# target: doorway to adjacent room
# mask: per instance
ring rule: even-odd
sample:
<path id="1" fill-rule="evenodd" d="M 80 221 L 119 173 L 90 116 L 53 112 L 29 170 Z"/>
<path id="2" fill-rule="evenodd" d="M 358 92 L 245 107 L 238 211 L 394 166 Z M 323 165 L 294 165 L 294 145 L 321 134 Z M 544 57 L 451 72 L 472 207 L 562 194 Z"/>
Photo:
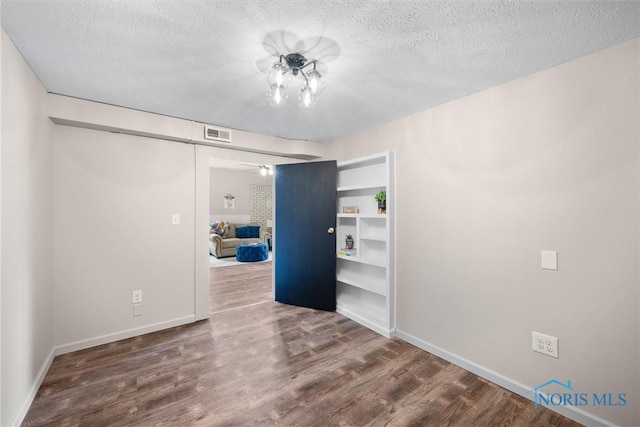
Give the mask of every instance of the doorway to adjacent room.
<path id="1" fill-rule="evenodd" d="M 214 225 L 216 236 L 209 234 L 209 302 L 211 314 L 218 313 L 269 301 L 273 301 L 272 278 L 272 254 L 270 248 L 273 219 L 273 176 L 261 164 L 241 161 L 210 158 L 209 167 L 209 223 Z M 255 262 L 241 262 L 236 259 L 236 244 L 245 243 L 264 243 L 267 254 L 265 259 Z M 254 227 L 251 231 L 257 234 L 245 239 L 243 234 L 236 233 L 237 228 L 246 226 Z"/>

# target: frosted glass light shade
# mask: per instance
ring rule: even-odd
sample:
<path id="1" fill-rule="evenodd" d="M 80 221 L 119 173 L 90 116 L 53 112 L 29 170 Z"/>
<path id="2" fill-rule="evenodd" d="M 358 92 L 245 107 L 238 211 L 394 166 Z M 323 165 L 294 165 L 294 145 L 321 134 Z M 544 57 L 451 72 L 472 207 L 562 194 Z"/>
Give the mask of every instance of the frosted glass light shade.
<path id="1" fill-rule="evenodd" d="M 277 87 L 273 87 L 271 91 L 267 93 L 267 97 L 269 102 L 271 106 L 277 107 L 283 105 L 286 101 L 287 97 L 287 93 L 285 89 L 275 86 Z"/>
<path id="2" fill-rule="evenodd" d="M 288 88 L 291 82 L 292 74 L 288 69 L 286 65 L 277 61 L 268 71 L 267 74 L 267 80 L 271 88 L 272 87 L 280 87 L 285 89 Z"/>
<path id="3" fill-rule="evenodd" d="M 317 60 L 308 60 L 302 55 L 298 53 L 290 53 L 286 55 L 279 55 L 279 61 L 274 63 L 265 72 L 266 78 L 269 84 L 270 91 L 267 95 L 270 105 L 277 107 L 284 104 L 287 98 L 287 92 L 292 84 L 296 88 L 290 89 L 297 97 L 299 107 L 303 109 L 309 109 L 315 106 L 319 97 L 323 93 L 325 86 L 323 75 L 315 68 L 318 64 Z"/>
<path id="4" fill-rule="evenodd" d="M 308 85 L 312 93 L 317 96 L 321 94 L 324 89 L 324 81 L 321 76 L 320 72 L 314 69 L 307 73 Z"/>
<path id="5" fill-rule="evenodd" d="M 312 93 L 311 89 L 307 85 L 300 93 L 298 99 L 300 108 L 306 109 L 310 109 L 315 106 L 317 101 L 317 97 Z"/>

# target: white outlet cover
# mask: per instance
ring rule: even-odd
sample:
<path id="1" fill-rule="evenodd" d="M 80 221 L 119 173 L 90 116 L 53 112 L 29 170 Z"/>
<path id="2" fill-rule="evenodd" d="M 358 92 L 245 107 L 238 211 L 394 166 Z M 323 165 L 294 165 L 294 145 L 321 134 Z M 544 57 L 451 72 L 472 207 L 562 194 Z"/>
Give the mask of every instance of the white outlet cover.
<path id="1" fill-rule="evenodd" d="M 558 271 L 557 256 L 557 251 L 549 251 L 543 250 L 541 253 L 541 265 L 543 269 L 554 270 Z"/>
<path id="2" fill-rule="evenodd" d="M 532 350 L 551 357 L 558 358 L 558 338 L 544 334 L 532 331 Z"/>
<path id="3" fill-rule="evenodd" d="M 137 303 L 141 303 L 142 301 L 142 292 L 141 290 L 137 290 L 132 292 L 132 303 L 136 304 Z"/>

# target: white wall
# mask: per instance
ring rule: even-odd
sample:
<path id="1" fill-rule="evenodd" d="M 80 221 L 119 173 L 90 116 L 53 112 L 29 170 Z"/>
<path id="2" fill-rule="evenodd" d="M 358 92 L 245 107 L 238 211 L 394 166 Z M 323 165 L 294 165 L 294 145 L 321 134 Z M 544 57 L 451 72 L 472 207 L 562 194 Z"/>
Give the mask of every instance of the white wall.
<path id="1" fill-rule="evenodd" d="M 57 125 L 54 130 L 54 274 L 54 342 L 66 350 L 74 349 L 74 343 L 88 341 L 94 346 L 98 337 L 106 336 L 107 341 L 127 335 L 137 335 L 145 328 L 159 329 L 158 325 L 166 326 L 194 320 L 194 268 L 195 158 L 194 145 Z M 132 317 L 132 290 L 143 290 L 143 316 Z M 181 214 L 181 226 L 170 225 L 173 213 Z"/>
<path id="2" fill-rule="evenodd" d="M 331 142 L 325 149 L 328 157 L 341 160 L 387 150 L 397 151 L 397 326 L 403 335 L 426 348 L 439 349 L 452 360 L 466 360 L 479 371 L 496 373 L 526 391 L 553 378 L 571 382 L 578 392 L 627 393 L 626 407 L 585 407 L 579 408 L 620 425 L 640 425 L 640 352 L 639 197 L 640 38 L 626 43 L 367 131 Z M 531 352 L 531 334 L 533 330 L 559 337 L 559 360 Z M 559 271 L 540 269 L 540 250 L 559 251 Z"/>
<path id="3" fill-rule="evenodd" d="M 182 142 L 192 142 L 209 145 L 213 148 L 221 148 L 225 151 L 238 151 L 262 153 L 277 157 L 283 156 L 307 160 L 322 157 L 323 144 L 308 141 L 292 140 L 238 130 L 232 130 L 232 143 L 218 142 L 204 139 L 205 124 L 111 105 L 54 94 L 49 94 L 50 118 L 57 124 L 64 124 L 79 127 L 165 139 Z"/>
<path id="4" fill-rule="evenodd" d="M 218 214 L 249 215 L 252 204 L 251 185 L 264 185 L 272 183 L 272 176 L 261 176 L 257 168 L 255 170 L 247 171 L 216 168 L 210 168 L 210 214 Z M 224 209 L 224 196 L 230 193 L 235 197 L 235 209 Z"/>
<path id="5" fill-rule="evenodd" d="M 39 379 L 52 358 L 52 256 L 51 225 L 52 209 L 51 188 L 52 166 L 52 125 L 47 117 L 47 94 L 6 35 L 2 31 L 2 116 L 1 215 L 2 227 L 1 250 L 1 306 L 1 373 L 2 416 L 0 425 L 10 425 L 24 414 L 39 384 Z"/>
<path id="6" fill-rule="evenodd" d="M 209 174 L 208 161 L 210 157 L 270 164 L 286 163 L 300 160 L 220 148 L 196 146 L 191 144 L 77 127 L 57 125 L 54 129 L 53 219 L 54 273 L 54 342 L 58 354 L 208 317 L 208 236 Z M 98 127 L 102 126 L 99 104 L 82 102 L 84 118 Z M 144 316 L 132 317 L 131 292 L 139 289 L 143 290 Z M 117 116 L 122 122 L 140 122 L 140 112 L 132 111 L 129 119 L 125 109 L 119 108 Z M 182 122 L 166 117 L 167 123 L 158 127 L 170 135 L 180 133 L 171 127 L 172 122 L 181 130 Z M 172 213 L 181 213 L 182 226 L 171 226 Z M 95 108 L 93 115 L 85 113 Z"/>
<path id="7" fill-rule="evenodd" d="M 237 131 L 235 142 L 244 151 L 198 146 L 163 139 L 190 140 L 195 124 L 175 119 L 46 93 L 6 35 L 2 31 L 0 191 L 1 220 L 0 355 L 0 425 L 20 424 L 54 355 L 208 317 L 208 251 L 209 157 L 269 164 L 300 162 L 296 159 L 248 152 L 253 144 L 270 140 L 274 148 L 291 145 L 288 141 Z M 161 132 L 157 139 L 52 124 L 48 117 L 57 117 L 63 122 L 102 129 L 131 125 L 138 134 Z M 131 290 L 144 290 L 143 317 L 132 317 Z M 172 213 L 181 213 L 182 226 L 170 226 Z M 308 146 L 295 143 L 292 149 L 307 154 Z"/>
<path id="8" fill-rule="evenodd" d="M 2 209 L 2 134 L 0 130 L 0 322 L 2 322 L 2 305 L 3 307 L 2 298 L 2 250 L 2 217 L 1 213 Z M 2 48 L 2 44 L 4 40 L 5 34 L 0 31 L 0 129 L 2 129 L 2 121 L 3 117 L 2 112 L 2 106 L 3 102 L 2 93 L 2 54 L 1 56 Z M 2 411 L 2 388 L 3 390 L 2 381 L 2 323 L 0 323 L 0 424 L 3 420 Z"/>

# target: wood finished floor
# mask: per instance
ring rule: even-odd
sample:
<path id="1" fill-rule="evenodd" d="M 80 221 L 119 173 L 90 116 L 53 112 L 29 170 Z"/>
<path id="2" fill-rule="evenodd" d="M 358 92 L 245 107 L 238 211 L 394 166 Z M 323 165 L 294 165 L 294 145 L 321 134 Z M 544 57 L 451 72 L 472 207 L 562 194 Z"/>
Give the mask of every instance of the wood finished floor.
<path id="1" fill-rule="evenodd" d="M 269 302 L 231 309 L 237 299 L 231 298 L 208 320 L 56 357 L 24 421 L 23 426 L 117 426 L 126 425 L 209 426 L 502 426 L 573 426 L 579 424 L 543 408 L 533 409 L 533 403 L 398 339 L 388 340 L 338 314 Z M 270 272 L 260 279 L 271 283 Z"/>
<path id="2" fill-rule="evenodd" d="M 210 312 L 215 313 L 263 302 L 273 300 L 272 285 L 272 261 L 267 262 L 251 263 L 214 268 L 209 269 Z"/>

